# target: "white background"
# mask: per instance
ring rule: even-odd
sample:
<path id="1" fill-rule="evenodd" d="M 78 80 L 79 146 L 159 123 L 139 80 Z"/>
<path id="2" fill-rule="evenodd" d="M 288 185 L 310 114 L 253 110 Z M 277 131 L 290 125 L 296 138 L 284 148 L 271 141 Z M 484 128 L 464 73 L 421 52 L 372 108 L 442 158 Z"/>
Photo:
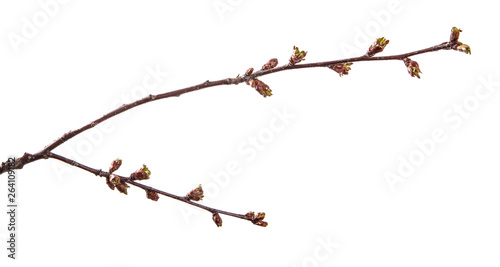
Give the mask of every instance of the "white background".
<path id="1" fill-rule="evenodd" d="M 0 76 L 2 125 L 0 132 L 0 159 L 36 152 L 66 132 L 81 127 L 119 105 L 144 97 L 143 79 L 149 80 L 155 94 L 241 74 L 249 67 L 259 68 L 273 56 L 286 64 L 294 45 L 307 52 L 306 63 L 361 56 L 373 40 L 384 35 L 391 42 L 381 56 L 407 52 L 447 42 L 453 25 L 463 30 L 459 40 L 472 46 L 472 55 L 447 50 L 412 57 L 422 69 L 422 79 L 411 78 L 401 61 L 355 63 L 346 77 L 324 68 L 289 71 L 262 77 L 275 94 L 265 99 L 245 84 L 217 87 L 151 103 L 111 120 L 107 128 L 100 128 L 65 143 L 54 151 L 93 167 L 106 170 L 113 159 L 120 157 L 124 162 L 118 173 L 126 176 L 146 163 L 152 171 L 152 179 L 144 183 L 181 196 L 199 184 L 206 186 L 206 204 L 232 212 L 265 211 L 269 227 L 263 228 L 223 215 L 223 228 L 216 228 L 209 213 L 162 196 L 158 202 L 147 200 L 142 189 L 130 188 L 128 196 L 108 189 L 103 179 L 52 160 L 40 160 L 18 171 L 18 262 L 5 257 L 7 213 L 0 214 L 1 266 L 90 266 L 142 266 L 148 264 L 163 266 L 406 266 L 499 266 L 500 240 L 500 170 L 499 86 L 497 15 L 491 1 L 236 1 L 223 0 L 195 1 L 61 1 L 47 11 L 43 1 L 3 1 L 0 5 Z M 433 138 L 433 130 L 443 133 L 439 143 L 428 144 L 426 155 L 416 143 Z M 390 172 L 403 178 L 392 189 L 385 176 Z M 238 164 L 233 174 L 222 180 L 227 164 Z M 1 176 L 0 191 L 6 204 L 6 175 Z M 159 69 L 163 74 L 152 81 L 150 69 Z M 23 32 L 37 18 L 34 33 Z M 494 81 L 491 93 L 481 81 Z M 276 113 L 289 113 L 288 121 L 280 120 Z M 464 113 L 454 111 L 465 104 Z M 259 149 L 249 143 L 254 138 Z"/>

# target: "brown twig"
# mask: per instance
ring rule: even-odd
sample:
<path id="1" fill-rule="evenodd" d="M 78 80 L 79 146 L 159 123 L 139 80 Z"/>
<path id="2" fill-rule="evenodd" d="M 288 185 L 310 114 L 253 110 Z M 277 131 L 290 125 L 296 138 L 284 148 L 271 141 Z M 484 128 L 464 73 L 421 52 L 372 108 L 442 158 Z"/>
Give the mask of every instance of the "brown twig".
<path id="1" fill-rule="evenodd" d="M 224 211 L 205 206 L 194 202 L 201 199 L 195 192 L 193 196 L 179 196 L 150 187 L 134 181 L 133 176 L 129 177 L 112 174 L 117 168 L 108 172 L 92 168 L 51 152 L 54 149 L 75 136 L 97 125 L 102 122 L 134 107 L 154 101 L 171 97 L 177 97 L 184 94 L 219 85 L 235 85 L 245 82 L 255 89 L 265 97 L 270 96 L 271 92 L 268 85 L 256 78 L 281 71 L 307 68 L 326 67 L 338 72 L 340 76 L 348 74 L 353 62 L 370 61 L 402 60 L 411 76 L 420 78 L 420 69 L 418 63 L 409 59 L 410 56 L 442 50 L 452 49 L 470 54 L 470 47 L 458 41 L 460 29 L 453 27 L 449 41 L 427 48 L 403 54 L 388 56 L 374 57 L 373 55 L 383 51 L 389 41 L 382 37 L 377 39 L 370 47 L 365 55 L 359 57 L 337 60 L 304 64 L 297 64 L 304 60 L 307 53 L 295 47 L 288 64 L 277 67 L 278 61 L 274 58 L 268 61 L 259 71 L 253 72 L 253 68 L 248 69 L 243 76 L 239 75 L 235 78 L 229 78 L 213 81 L 208 80 L 203 83 L 181 89 L 156 95 L 150 95 L 134 102 L 122 106 L 110 112 L 80 128 L 66 133 L 35 154 L 26 153 L 21 157 L 11 161 L 3 162 L 0 166 L 0 174 L 15 169 L 22 169 L 25 165 L 40 159 L 53 158 L 105 178 L 111 189 L 118 188 L 120 192 L 126 192 L 127 185 L 133 185 L 146 191 L 148 198 L 157 201 L 159 194 L 178 200 L 208 211 L 212 213 L 214 222 L 220 227 L 222 223 L 219 214 L 223 214 L 250 221 L 257 225 L 264 226 L 268 225 L 263 220 L 265 213 L 255 215 L 252 211 L 244 215 Z M 116 184 L 110 183 L 111 178 Z M 146 179 L 150 178 L 148 174 Z"/>
<path id="2" fill-rule="evenodd" d="M 66 133 L 40 151 L 34 154 L 25 153 L 22 157 L 16 159 L 13 169 L 22 169 L 25 165 L 43 158 L 47 158 L 48 153 L 65 142 L 77 135 L 89 129 L 94 127 L 100 123 L 117 115 L 123 112 L 143 104 L 162 99 L 179 96 L 188 93 L 215 86 L 224 85 L 239 84 L 243 82 L 247 82 L 251 79 L 282 71 L 297 69 L 323 67 L 328 67 L 333 65 L 351 62 L 370 61 L 403 60 L 408 57 L 420 54 L 449 49 L 455 44 L 451 42 L 447 42 L 438 45 L 412 52 L 390 56 L 372 57 L 364 56 L 338 60 L 313 63 L 294 65 L 285 65 L 267 70 L 261 70 L 246 76 L 238 76 L 235 78 L 230 78 L 213 81 L 208 80 L 200 84 L 193 86 L 157 95 L 150 95 L 144 98 L 122 106 L 110 112 L 80 128 Z M 0 174 L 4 173 L 7 169 L 6 163 L 2 163 L 0 167 Z"/>
<path id="3" fill-rule="evenodd" d="M 222 210 L 213 208 L 191 201 L 188 197 L 175 195 L 152 187 L 139 183 L 133 180 L 129 177 L 113 174 L 115 176 L 119 177 L 121 181 L 126 183 L 137 187 L 142 189 L 146 191 L 152 191 L 157 193 L 177 200 L 197 207 L 205 210 L 213 214 L 222 214 L 250 221 L 253 219 L 244 214 L 240 214 L 229 212 Z M 54 153 L 50 152 L 48 154 L 48 158 L 53 158 L 70 165 L 81 169 L 91 173 L 98 176 L 110 179 L 110 173 L 102 170 L 103 169 L 96 169 L 79 163 L 75 161 Z"/>

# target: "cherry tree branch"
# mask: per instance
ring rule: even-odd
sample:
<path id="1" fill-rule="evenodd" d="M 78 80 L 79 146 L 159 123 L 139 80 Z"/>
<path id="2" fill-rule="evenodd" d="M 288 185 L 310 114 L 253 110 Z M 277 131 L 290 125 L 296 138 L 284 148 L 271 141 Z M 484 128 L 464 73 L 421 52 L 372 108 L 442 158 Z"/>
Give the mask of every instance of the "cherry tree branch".
<path id="1" fill-rule="evenodd" d="M 256 221 L 256 216 L 251 216 L 252 212 L 245 214 L 239 214 L 213 208 L 194 202 L 193 197 L 188 196 L 181 196 L 172 194 L 137 182 L 132 178 L 114 174 L 104 171 L 101 169 L 96 169 L 82 164 L 75 161 L 54 153 L 50 152 L 48 154 L 48 158 L 53 158 L 70 165 L 81 169 L 91 173 L 97 176 L 103 177 L 109 179 L 113 176 L 118 179 L 122 182 L 131 185 L 135 186 L 144 190 L 149 198 L 151 192 L 169 197 L 174 199 L 197 207 L 205 210 L 213 214 L 222 214 L 245 220 L 251 221 L 255 224 L 263 226 L 268 223 L 262 221 L 263 215 L 261 215 L 262 219 Z M 154 199 L 151 199 L 157 201 L 158 198 Z M 203 194 L 201 190 L 201 195 Z"/>
<path id="2" fill-rule="evenodd" d="M 48 153 L 73 137 L 85 131 L 94 127 L 100 123 L 117 115 L 140 105 L 154 101 L 171 97 L 177 97 L 187 93 L 192 92 L 211 87 L 222 85 L 228 85 L 232 84 L 236 85 L 269 74 L 287 70 L 307 68 L 326 67 L 350 62 L 371 61 L 404 60 L 410 56 L 437 51 L 450 49 L 457 44 L 449 41 L 445 43 L 416 51 L 392 56 L 370 57 L 366 55 L 359 57 L 337 60 L 297 65 L 285 65 L 267 70 L 261 70 L 249 75 L 239 76 L 235 78 L 228 78 L 215 81 L 206 81 L 200 84 L 157 95 L 151 95 L 131 103 L 122 106 L 110 112 L 80 128 L 66 133 L 40 151 L 34 154 L 25 153 L 22 157 L 18 158 L 14 164 L 13 169 L 22 169 L 27 164 L 42 159 L 47 159 Z M 0 167 L 0 175 L 8 169 L 4 161 Z"/>
<path id="3" fill-rule="evenodd" d="M 202 199 L 203 193 L 201 186 L 191 191 L 185 196 L 177 196 L 136 182 L 136 180 L 149 179 L 150 172 L 145 165 L 129 177 L 113 174 L 121 164 L 121 160 L 114 161 L 108 172 L 92 168 L 51 152 L 53 150 L 62 144 L 85 131 L 94 127 L 100 123 L 121 113 L 147 103 L 162 99 L 180 96 L 184 94 L 212 87 L 223 85 L 237 85 L 244 82 L 252 87 L 264 97 L 272 96 L 272 92 L 268 85 L 261 81 L 259 77 L 282 71 L 309 68 L 325 67 L 337 72 L 340 76 L 347 75 L 353 62 L 374 61 L 403 60 L 410 76 L 420 78 L 420 68 L 418 63 L 408 57 L 431 52 L 451 49 L 470 54 L 470 47 L 458 41 L 460 29 L 453 27 L 448 41 L 431 47 L 411 52 L 396 55 L 375 57 L 374 55 L 383 51 L 390 42 L 383 37 L 378 38 L 368 49 L 365 55 L 352 58 L 320 62 L 304 64 L 297 64 L 304 60 L 307 53 L 294 46 L 294 50 L 287 64 L 278 67 L 278 60 L 274 58 L 265 63 L 260 70 L 253 72 L 254 68 L 249 68 L 244 75 L 213 81 L 206 80 L 205 82 L 192 86 L 156 95 L 150 95 L 134 102 L 122 106 L 85 125 L 78 129 L 67 132 L 38 152 L 33 154 L 27 153 L 16 159 L 4 162 L 0 166 L 0 174 L 15 169 L 22 169 L 25 165 L 41 159 L 53 158 L 105 178 L 108 185 L 113 191 L 116 187 L 122 193 L 127 193 L 127 188 L 131 185 L 145 190 L 149 199 L 158 200 L 158 194 L 172 198 L 211 212 L 214 222 L 219 226 L 223 225 L 219 213 L 250 221 L 257 225 L 266 227 L 267 223 L 263 221 L 265 214 L 259 212 L 256 216 L 252 211 L 244 215 L 224 211 L 205 206 L 194 202 Z"/>

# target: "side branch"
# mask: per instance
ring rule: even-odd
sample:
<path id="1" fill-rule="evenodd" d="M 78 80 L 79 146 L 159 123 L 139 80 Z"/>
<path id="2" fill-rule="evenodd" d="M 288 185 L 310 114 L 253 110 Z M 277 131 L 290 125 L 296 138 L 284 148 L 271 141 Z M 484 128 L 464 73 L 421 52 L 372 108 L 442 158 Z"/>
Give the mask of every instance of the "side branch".
<path id="1" fill-rule="evenodd" d="M 195 202 L 191 200 L 188 196 L 180 196 L 169 193 L 134 181 L 131 177 L 127 177 L 109 173 L 111 172 L 102 171 L 102 169 L 96 169 L 79 163 L 75 161 L 49 151 L 48 156 L 50 158 L 56 159 L 72 166 L 74 166 L 98 176 L 108 179 L 112 176 L 127 184 L 135 186 L 144 190 L 148 195 L 150 192 L 154 192 L 157 194 L 163 195 L 168 197 L 188 204 L 205 210 L 213 214 L 222 214 L 249 221 L 261 226 L 266 226 L 261 224 L 265 223 L 261 219 L 262 223 L 258 223 L 258 221 L 255 221 L 255 216 L 249 216 L 247 212 L 247 214 L 239 214 L 226 211 L 209 207 Z"/>

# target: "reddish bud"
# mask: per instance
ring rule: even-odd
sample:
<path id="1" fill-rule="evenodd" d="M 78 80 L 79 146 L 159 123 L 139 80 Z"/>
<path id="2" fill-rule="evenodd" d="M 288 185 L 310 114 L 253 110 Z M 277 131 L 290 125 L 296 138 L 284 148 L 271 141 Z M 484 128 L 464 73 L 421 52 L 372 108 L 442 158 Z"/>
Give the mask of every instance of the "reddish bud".
<path id="1" fill-rule="evenodd" d="M 150 178 L 151 173 L 147 167 L 146 165 L 142 165 L 144 166 L 140 169 L 131 174 L 130 180 L 146 180 Z"/>
<path id="2" fill-rule="evenodd" d="M 109 169 L 109 173 L 113 173 L 114 171 L 118 170 L 122 163 L 122 160 L 118 158 L 112 162 L 110 167 Z"/>
<path id="3" fill-rule="evenodd" d="M 383 51 L 389 42 L 390 41 L 384 38 L 386 37 L 380 37 L 382 38 L 378 38 L 369 48 L 366 54 L 366 55 L 370 57 L 374 55 Z"/>
<path id="4" fill-rule="evenodd" d="M 278 65 L 278 60 L 275 58 L 271 58 L 273 59 L 270 59 L 267 63 L 262 66 L 262 70 L 268 70 L 274 68 Z"/>
<path id="5" fill-rule="evenodd" d="M 116 185 L 117 190 L 121 193 L 123 193 L 127 195 L 127 188 L 131 187 L 127 185 L 127 184 L 123 182 L 121 183 Z"/>
<path id="6" fill-rule="evenodd" d="M 458 42 L 459 37 L 460 33 L 461 31 L 462 33 L 462 30 L 457 28 L 458 27 L 453 27 L 451 31 L 450 40 L 450 42 Z"/>
<path id="7" fill-rule="evenodd" d="M 212 215 L 213 220 L 217 226 L 217 227 L 221 227 L 222 225 L 222 220 L 219 214 L 217 213 L 213 213 L 213 217 Z"/>
<path id="8" fill-rule="evenodd" d="M 267 227 L 268 225 L 268 223 L 264 221 L 259 221 L 253 224 L 255 224 L 255 225 L 263 227 Z"/>
<path id="9" fill-rule="evenodd" d="M 304 60 L 305 60 L 305 55 L 306 57 L 307 53 L 306 51 L 300 51 L 299 48 L 294 46 L 293 49 L 294 49 L 294 53 L 292 55 L 289 60 L 289 64 L 292 65 L 294 65 Z"/>
<path id="10" fill-rule="evenodd" d="M 417 62 L 412 60 L 408 58 L 406 58 L 404 62 L 411 77 L 415 77 L 415 76 L 420 79 L 420 77 L 419 73 L 422 73 L 419 68 L 419 66 Z"/>
<path id="11" fill-rule="evenodd" d="M 198 187 L 190 191 L 186 196 L 189 200 L 194 201 L 199 201 L 204 198 L 203 192 L 203 188 L 202 190 L 201 183 Z"/>
<path id="12" fill-rule="evenodd" d="M 256 89 L 256 91 L 260 93 L 261 95 L 265 97 L 270 96 L 272 95 L 272 91 L 269 87 L 268 85 L 261 81 L 256 78 L 252 79 L 250 79 L 247 83 L 252 87 Z"/>
<path id="13" fill-rule="evenodd" d="M 157 192 L 150 190 L 146 190 L 147 198 L 150 199 L 154 201 L 158 201 L 159 197 Z"/>
<path id="14" fill-rule="evenodd" d="M 247 71 L 245 72 L 245 76 L 251 75 L 253 73 L 254 69 L 252 68 L 251 68 L 247 69 Z"/>
<path id="15" fill-rule="evenodd" d="M 106 177 L 106 183 L 111 190 L 114 190 L 115 188 L 115 184 L 112 182 L 111 181 L 110 177 Z M 111 174 L 110 176 L 115 176 Z"/>
<path id="16" fill-rule="evenodd" d="M 111 188 L 110 184 L 117 188 L 120 193 L 128 194 L 127 193 L 127 188 L 129 188 L 129 187 L 125 182 L 121 180 L 119 176 L 111 174 L 109 180 L 110 182 L 111 183 L 107 185 Z"/>
<path id="17" fill-rule="evenodd" d="M 252 211 L 247 213 L 246 212 L 245 217 L 248 218 L 254 224 L 260 226 L 265 227 L 269 224 L 266 222 L 262 220 L 265 218 L 265 213 L 263 212 L 258 212 L 257 215 L 253 212 Z"/>
<path id="18" fill-rule="evenodd" d="M 349 70 L 351 70 L 350 66 L 354 64 L 352 63 L 339 63 L 341 64 L 332 65 L 327 68 L 329 68 L 333 70 L 338 73 L 339 73 L 339 76 L 348 75 Z"/>

